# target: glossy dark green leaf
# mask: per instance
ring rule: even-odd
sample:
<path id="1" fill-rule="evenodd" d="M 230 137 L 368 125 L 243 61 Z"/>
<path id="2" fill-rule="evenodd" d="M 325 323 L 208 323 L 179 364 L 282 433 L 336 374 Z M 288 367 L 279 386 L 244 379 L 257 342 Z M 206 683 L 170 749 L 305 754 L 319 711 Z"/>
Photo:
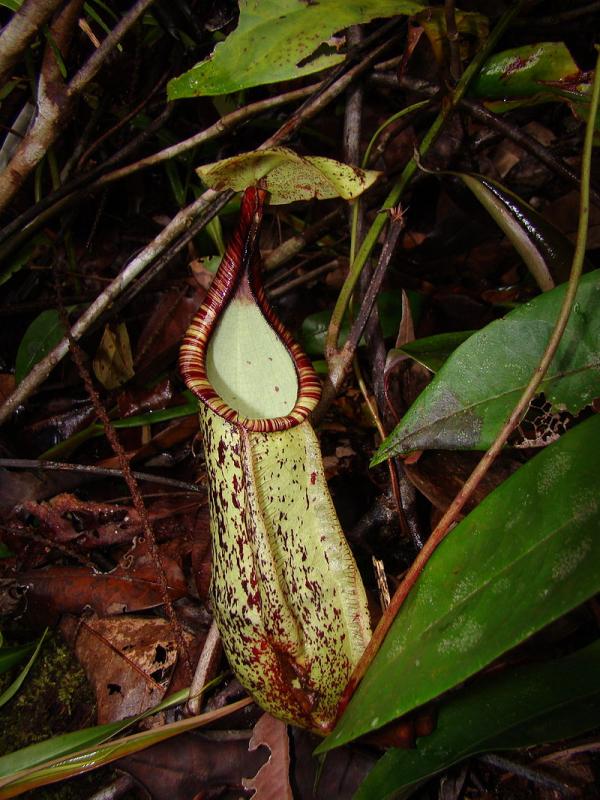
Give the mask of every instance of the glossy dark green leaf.
<path id="1" fill-rule="evenodd" d="M 60 341 L 64 335 L 64 328 L 57 310 L 51 309 L 40 313 L 32 322 L 27 329 L 19 345 L 16 357 L 15 374 L 16 383 L 19 383 L 41 359 L 45 357 Z"/>
<path id="2" fill-rule="evenodd" d="M 389 351 L 387 359 L 386 371 L 393 368 L 394 364 L 407 357 L 416 361 L 434 373 L 438 371 L 457 348 L 476 331 L 460 331 L 440 334 L 415 340 L 404 345 L 400 348 L 395 348 Z"/>
<path id="3" fill-rule="evenodd" d="M 574 254 L 574 247 L 567 237 L 540 215 L 532 206 L 499 183 L 481 175 L 464 173 L 455 173 L 473 193 L 506 235 L 525 263 L 542 291 L 552 289 L 556 283 L 567 281 Z"/>
<path id="4" fill-rule="evenodd" d="M 461 522 L 437 548 L 399 612 L 382 645 L 333 733 L 318 749 L 327 750 L 369 733 L 451 689 L 545 626 L 600 591 L 600 536 L 600 497 L 597 486 L 600 463 L 600 417 L 595 416 L 582 423 L 536 455 L 495 490 Z"/>
<path id="5" fill-rule="evenodd" d="M 420 782 L 470 756 L 485 752 L 526 747 L 567 738 L 584 733 L 600 724 L 600 640 L 571 655 L 551 662 L 517 667 L 499 675 L 483 677 L 441 705 L 435 730 L 430 736 L 419 739 L 415 750 L 391 750 L 378 762 L 354 796 L 354 800 L 383 800 L 408 797 Z"/>
<path id="6" fill-rule="evenodd" d="M 529 106 L 536 103 L 564 101 L 568 103 L 574 112 L 584 120 L 588 118 L 591 89 L 590 75 L 580 70 L 564 42 L 541 42 L 510 49 L 496 54 L 489 59 L 471 85 L 470 94 L 486 100 L 486 104 L 496 113 L 502 113 L 523 105 Z M 596 128 L 600 127 L 600 119 L 596 119 Z"/>
<path id="7" fill-rule="evenodd" d="M 491 445 L 528 382 L 544 351 L 564 297 L 565 284 L 539 296 L 474 334 L 452 354 L 431 382 L 412 405 L 400 423 L 382 444 L 373 459 L 373 465 L 398 454 L 420 449 L 486 449 Z M 600 395 L 600 316 L 597 312 L 600 295 L 600 271 L 596 270 L 582 279 L 572 313 L 557 353 L 539 389 L 554 408 L 565 408 L 575 414 Z"/>
<path id="8" fill-rule="evenodd" d="M 167 94 L 171 100 L 202 95 L 220 95 L 235 92 L 248 87 L 289 80 L 317 72 L 340 62 L 345 57 L 336 46 L 342 45 L 342 39 L 331 40 L 332 35 L 350 26 L 367 22 L 375 18 L 417 13 L 425 7 L 421 3 L 410 0 L 371 0 L 368 4 L 357 0 L 320 0 L 316 2 L 299 2 L 295 0 L 240 0 L 240 14 L 238 26 L 222 43 L 218 44 L 210 57 L 182 75 L 170 81 Z"/>

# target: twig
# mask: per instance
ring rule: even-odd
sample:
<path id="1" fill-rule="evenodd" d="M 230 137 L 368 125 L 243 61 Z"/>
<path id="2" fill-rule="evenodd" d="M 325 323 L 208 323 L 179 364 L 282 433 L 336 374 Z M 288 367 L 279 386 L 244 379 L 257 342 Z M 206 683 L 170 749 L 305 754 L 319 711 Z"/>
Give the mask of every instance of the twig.
<path id="1" fill-rule="evenodd" d="M 504 118 L 491 112 L 482 105 L 471 99 L 463 97 L 458 106 L 466 109 L 471 116 L 510 139 L 539 160 L 557 175 L 580 188 L 580 177 L 561 159 L 556 157 L 545 147 L 535 139 Z M 432 97 L 439 93 L 439 87 L 421 80 L 417 80 L 404 76 L 400 78 L 390 75 L 385 77 L 387 82 L 397 86 L 428 95 Z M 590 186 L 590 195 L 595 205 L 600 206 L 600 195 L 594 188 Z M 373 76 L 374 81 L 385 76 Z"/>
<path id="2" fill-rule="evenodd" d="M 459 80 L 462 70 L 460 51 L 459 35 L 456 23 L 455 12 L 455 0 L 445 0 L 444 9 L 446 28 L 446 35 L 448 42 L 450 58 L 450 74 L 453 81 L 455 82 Z"/>
<path id="3" fill-rule="evenodd" d="M 63 471 L 83 473 L 99 477 L 106 477 L 123 478 L 122 471 L 118 469 L 99 467 L 91 465 L 73 464 L 62 462 L 47 461 L 35 459 L 0 458 L 0 468 L 19 469 L 39 469 L 53 471 Z M 136 480 L 178 488 L 191 493 L 198 493 L 202 490 L 194 484 L 171 478 L 136 471 L 132 473 Z"/>
<path id="4" fill-rule="evenodd" d="M 345 108 L 343 143 L 343 150 L 346 163 L 356 166 L 360 164 L 360 143 L 362 123 L 363 87 L 359 84 L 355 84 L 348 92 Z M 361 26 L 354 26 L 348 30 L 348 41 L 351 46 L 357 46 L 362 40 Z"/>
<path id="5" fill-rule="evenodd" d="M 46 92 L 43 79 L 38 88 L 38 112 L 33 125 L 15 152 L 9 164 L 0 175 L 0 210 L 4 209 L 54 142 L 65 125 L 74 105 L 76 99 L 87 85 L 95 76 L 110 53 L 154 0 L 138 0 L 123 17 L 67 85 L 63 85 L 59 94 Z M 78 15 L 83 0 L 76 0 L 68 4 L 60 16 L 65 20 L 64 27 L 76 9 Z M 49 58 L 55 58 L 49 44 L 46 49 Z"/>
<path id="6" fill-rule="evenodd" d="M 219 193 L 208 189 L 201 197 L 177 214 L 152 242 L 143 249 L 103 291 L 75 323 L 71 329 L 70 334 L 75 341 L 79 339 L 122 292 L 145 268 L 148 264 L 163 253 L 175 240 L 179 235 L 185 233 L 192 221 L 201 214 L 205 224 L 217 213 L 220 207 L 214 201 L 222 202 L 228 193 Z M 10 416 L 35 390 L 47 377 L 68 352 L 68 338 L 64 337 L 29 373 L 0 407 L 0 424 L 4 423 Z"/>
<path id="7" fill-rule="evenodd" d="M 313 413 L 312 420 L 316 423 L 321 419 L 336 393 L 349 373 L 358 344 L 364 332 L 400 236 L 403 226 L 401 219 L 392 217 L 389 230 L 376 268 L 357 317 L 352 326 L 346 342 L 337 355 L 335 363 L 328 376 L 323 388 L 321 401 Z"/>
<path id="8" fill-rule="evenodd" d="M 85 362 L 85 356 L 81 348 L 69 332 L 67 335 L 70 351 L 80 376 L 98 417 L 102 423 L 106 437 L 118 461 L 122 475 L 128 487 L 134 507 L 139 517 L 145 541 L 153 563 L 161 590 L 161 598 L 176 640 L 180 657 L 182 657 L 188 681 L 192 678 L 193 672 L 189 650 L 169 592 L 168 578 L 162 561 L 154 530 L 150 521 L 143 497 L 127 456 L 103 403 L 93 383 L 90 372 Z M 59 313 L 64 326 L 67 331 L 69 327 L 68 314 L 63 302 L 58 268 L 56 268 L 54 274 Z"/>
<path id="9" fill-rule="evenodd" d="M 483 46 L 472 60 L 463 74 L 453 93 L 442 107 L 419 147 L 418 158 L 423 158 L 440 134 L 446 121 L 464 95 L 471 81 L 477 74 L 481 67 L 512 20 L 520 11 L 523 0 L 517 0 L 503 15 Z M 332 315 L 326 341 L 325 354 L 330 370 L 334 374 L 338 372 L 336 362 L 339 356 L 337 349 L 340 327 L 350 298 L 362 271 L 388 219 L 384 213 L 380 213 L 374 221 L 364 240 L 358 253 L 351 266 L 350 272 L 341 290 Z M 417 169 L 417 158 L 413 157 L 405 167 L 400 178 L 384 201 L 382 212 L 395 206 Z"/>
<path id="10" fill-rule="evenodd" d="M 594 12 L 600 9 L 600 0 L 594 0 L 596 1 L 573 9 L 569 9 L 556 14 L 540 17 L 526 17 L 521 20 L 517 20 L 512 24 L 524 27 L 533 25 L 537 26 L 542 25 L 557 25 L 580 17 Z"/>
<path id="11" fill-rule="evenodd" d="M 506 773 L 510 773 L 529 781 L 535 784 L 552 790 L 557 793 L 561 797 L 572 797 L 580 794 L 577 786 L 565 784 L 565 781 L 554 776 L 545 771 L 533 766 L 526 765 L 505 757 L 494 754 L 488 754 L 479 756 L 478 760 Z"/>
<path id="12" fill-rule="evenodd" d="M 194 224 L 201 228 L 198 216 L 202 215 L 204 225 L 217 214 L 220 208 L 234 194 L 228 191 L 219 193 L 209 189 L 194 202 L 180 211 L 152 242 L 147 245 L 122 271 L 96 299 L 75 323 L 69 334 L 77 341 L 147 266 L 155 259 L 161 256 L 182 235 Z M 261 149 L 285 142 L 287 136 L 292 135 L 303 122 L 316 114 L 346 89 L 350 82 L 364 72 L 382 53 L 391 42 L 384 42 L 361 61 L 315 97 L 303 104 L 279 130 L 262 144 Z M 0 407 L 0 425 L 7 421 L 11 415 L 39 386 L 68 352 L 68 340 L 66 336 L 39 362 Z"/>
<path id="13" fill-rule="evenodd" d="M 378 649 L 404 601 L 433 553 L 457 521 L 461 511 L 496 458 L 526 411 L 555 355 L 568 322 L 575 299 L 584 263 L 589 215 L 589 183 L 595 121 L 600 99 L 600 55 L 599 51 L 590 103 L 590 114 L 587 124 L 582 159 L 582 173 L 580 199 L 580 214 L 576 246 L 570 275 L 562 305 L 546 348 L 523 393 L 492 445 L 484 455 L 446 511 L 408 571 L 393 597 L 389 607 L 383 616 L 352 677 L 344 695 L 344 705 L 352 694 Z"/>
<path id="14" fill-rule="evenodd" d="M 29 207 L 0 231 L 0 262 L 4 259 L 54 216 L 79 200 L 87 194 L 87 186 L 92 180 L 105 172 L 112 166 L 121 162 L 135 152 L 158 130 L 163 127 L 171 113 L 173 105 L 167 104 L 163 111 L 139 134 L 128 141 L 126 145 L 102 164 L 74 178 Z M 84 191 L 75 191 L 82 187 L 86 187 Z"/>
<path id="15" fill-rule="evenodd" d="M 0 34 L 0 84 L 3 84 L 13 66 L 17 62 L 27 46 L 39 31 L 42 25 L 47 21 L 63 0 L 26 0 L 15 12 Z"/>
<path id="16" fill-rule="evenodd" d="M 203 646 L 196 668 L 190 688 L 187 710 L 191 716 L 197 715 L 201 712 L 204 699 L 204 688 L 211 678 L 211 673 L 213 673 L 221 656 L 222 646 L 219 631 L 215 620 L 213 619 Z"/>
<path id="17" fill-rule="evenodd" d="M 310 282 L 314 280 L 321 275 L 339 267 L 340 263 L 340 259 L 334 259 L 324 264 L 277 287 L 267 291 L 268 297 L 275 298 L 284 295 L 292 289 Z"/>
<path id="18" fill-rule="evenodd" d="M 243 122 L 263 112 L 308 96 L 318 90 L 322 83 L 306 87 L 252 103 L 223 116 L 215 123 L 194 136 L 127 165 L 110 170 L 110 167 L 121 162 L 144 142 L 154 131 L 162 126 L 171 109 L 171 103 L 147 129 L 104 163 L 64 185 L 21 214 L 0 233 L 1 243 L 13 236 L 0 251 L 0 261 L 4 258 L 56 214 L 80 200 L 83 195 L 87 196 L 114 182 L 189 151 L 237 127 Z"/>
<path id="19" fill-rule="evenodd" d="M 181 155 L 203 144 L 212 139 L 238 127 L 241 123 L 254 116 L 292 102 L 309 97 L 317 93 L 322 83 L 315 84 L 251 103 L 222 117 L 216 122 L 204 130 L 186 139 L 130 164 L 112 171 L 96 180 L 87 190 L 92 191 L 141 170 Z"/>
<path id="20" fill-rule="evenodd" d="M 300 252 L 309 244 L 318 239 L 323 231 L 327 229 L 330 225 L 340 214 L 340 209 L 338 208 L 322 218 L 312 225 L 305 228 L 299 233 L 289 238 L 276 247 L 264 258 L 263 265 L 266 271 L 272 270 L 283 265 Z"/>

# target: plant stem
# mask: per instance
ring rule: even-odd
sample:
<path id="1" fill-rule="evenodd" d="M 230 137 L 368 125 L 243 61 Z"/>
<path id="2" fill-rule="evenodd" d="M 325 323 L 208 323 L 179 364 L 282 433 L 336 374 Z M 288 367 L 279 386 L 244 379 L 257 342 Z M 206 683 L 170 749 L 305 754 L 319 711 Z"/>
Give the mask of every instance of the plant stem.
<path id="1" fill-rule="evenodd" d="M 106 477 L 123 478 L 123 472 L 119 469 L 80 464 L 50 461 L 46 461 L 39 459 L 0 458 L 0 468 L 19 469 L 26 469 L 75 472 L 88 474 L 94 477 Z M 149 473 L 134 471 L 133 475 L 136 480 L 157 484 L 166 485 L 192 493 L 197 493 L 202 490 L 194 484 Z"/>
<path id="2" fill-rule="evenodd" d="M 13 15 L 0 34 L 0 84 L 4 83 L 10 71 L 32 39 L 36 36 L 42 26 L 59 6 L 63 0 L 26 0 Z"/>
<path id="3" fill-rule="evenodd" d="M 443 105 L 438 115 L 420 144 L 418 155 L 413 157 L 405 167 L 399 179 L 390 192 L 383 204 L 381 211 L 375 219 L 363 242 L 357 255 L 351 266 L 349 274 L 342 288 L 332 315 L 325 345 L 325 354 L 331 371 L 335 372 L 335 362 L 338 355 L 337 348 L 341 324 L 350 299 L 363 268 L 369 257 L 387 221 L 387 216 L 384 212 L 395 206 L 415 173 L 420 159 L 424 157 L 438 137 L 446 121 L 464 95 L 472 79 L 476 76 L 498 41 L 515 16 L 519 13 L 524 0 L 519 0 L 505 12 L 479 52 L 466 69 L 452 94 Z M 334 386 L 336 391 L 340 386 Z"/>
<path id="4" fill-rule="evenodd" d="M 153 241 L 134 257 L 88 308 L 72 327 L 70 334 L 74 340 L 78 341 L 122 293 L 153 261 L 164 255 L 169 248 L 171 253 L 178 252 L 181 246 L 177 240 L 186 237 L 192 225 L 198 230 L 211 220 L 233 195 L 231 191 L 219 192 L 209 189 L 187 207 L 181 210 Z M 262 149 L 282 144 L 290 136 L 308 119 L 314 116 L 345 90 L 353 80 L 369 68 L 372 64 L 390 44 L 389 39 L 370 52 L 358 63 L 305 103 L 272 135 L 257 149 Z M 31 371 L 0 407 L 0 425 L 4 423 L 18 407 L 38 388 L 69 350 L 68 338 L 64 337 Z"/>
<path id="5" fill-rule="evenodd" d="M 393 597 L 350 681 L 344 697 L 346 702 L 357 686 L 380 646 L 404 601 L 433 553 L 458 520 L 459 514 L 498 455 L 525 412 L 536 393 L 555 355 L 571 314 L 584 264 L 589 216 L 589 186 L 595 121 L 600 99 L 600 50 L 595 71 L 583 151 L 580 199 L 580 214 L 576 246 L 570 276 L 562 305 L 546 348 L 527 386 L 496 439 L 484 455 L 446 511 L 408 571 Z"/>

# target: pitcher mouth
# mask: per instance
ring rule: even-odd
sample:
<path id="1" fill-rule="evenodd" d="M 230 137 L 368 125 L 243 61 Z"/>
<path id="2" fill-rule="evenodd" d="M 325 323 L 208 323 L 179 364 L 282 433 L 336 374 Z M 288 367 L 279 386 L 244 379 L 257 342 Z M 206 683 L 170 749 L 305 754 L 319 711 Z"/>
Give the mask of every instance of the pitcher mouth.
<path id="1" fill-rule="evenodd" d="M 321 391 L 320 381 L 309 358 L 295 341 L 270 306 L 262 286 L 258 237 L 268 193 L 264 189 L 249 187 L 245 192 L 242 200 L 239 223 L 204 301 L 187 331 L 181 347 L 179 363 L 181 373 L 189 389 L 214 412 L 226 420 L 249 431 L 264 432 L 283 431 L 303 422 L 319 402 Z M 297 393 L 293 407 L 285 415 L 265 417 L 252 417 L 231 406 L 215 388 L 209 376 L 208 352 L 211 339 L 224 313 L 232 302 L 249 303 L 255 306 L 289 355 L 296 375 Z"/>

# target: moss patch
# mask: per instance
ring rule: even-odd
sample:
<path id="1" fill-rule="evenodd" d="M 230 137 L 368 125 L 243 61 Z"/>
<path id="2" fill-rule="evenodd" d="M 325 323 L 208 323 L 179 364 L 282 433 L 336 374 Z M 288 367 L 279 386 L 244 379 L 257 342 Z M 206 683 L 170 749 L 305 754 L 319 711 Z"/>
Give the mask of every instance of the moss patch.
<path id="1" fill-rule="evenodd" d="M 0 711 L 0 756 L 51 737 L 95 724 L 95 702 L 93 693 L 82 669 L 69 648 L 59 635 L 51 633 L 47 638 L 38 657 L 19 692 Z M 41 788 L 22 796 L 37 800 L 77 800 L 92 793 L 97 786 L 110 778 L 110 770 L 102 771 L 102 775 L 96 773 L 63 783 Z M 6 688 L 21 671 L 23 664 L 1 676 L 2 689 Z"/>

